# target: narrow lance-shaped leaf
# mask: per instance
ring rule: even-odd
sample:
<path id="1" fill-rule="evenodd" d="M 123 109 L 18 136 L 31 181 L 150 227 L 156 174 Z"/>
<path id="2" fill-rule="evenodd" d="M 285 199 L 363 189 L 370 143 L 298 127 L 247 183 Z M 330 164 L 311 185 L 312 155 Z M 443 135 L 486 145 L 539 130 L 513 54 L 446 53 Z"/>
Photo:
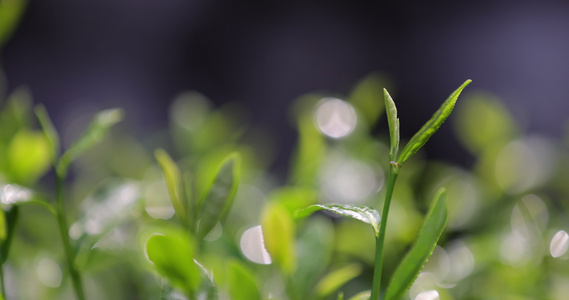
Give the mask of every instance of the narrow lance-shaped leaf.
<path id="1" fill-rule="evenodd" d="M 240 169 L 240 159 L 237 153 L 231 153 L 224 161 L 208 193 L 200 206 L 200 218 L 198 231 L 198 235 L 201 239 L 212 230 L 219 221 L 223 220 L 230 208 L 238 188 Z"/>
<path id="2" fill-rule="evenodd" d="M 446 192 L 443 187 L 437 191 L 436 195 L 423 224 L 419 232 L 418 237 L 411 249 L 406 255 L 393 274 L 385 295 L 385 300 L 398 300 L 409 288 L 415 280 L 431 255 L 444 228 L 447 220 L 447 211 Z"/>
<path id="3" fill-rule="evenodd" d="M 390 141 L 391 145 L 390 150 L 390 161 L 396 161 L 399 148 L 400 138 L 399 120 L 397 116 L 397 111 L 396 106 L 393 100 L 386 89 L 384 89 L 384 98 L 388 123 L 390 134 Z"/>
<path id="4" fill-rule="evenodd" d="M 462 91 L 472 80 L 467 80 L 456 90 L 452 93 L 431 118 L 411 139 L 403 149 L 397 162 L 401 164 L 417 152 L 421 148 L 422 148 L 429 139 L 439 128 L 448 117 L 452 111 L 459 96 Z"/>
<path id="5" fill-rule="evenodd" d="M 84 133 L 79 138 L 62 156 L 59 162 L 57 170 L 60 175 L 65 175 L 69 164 L 80 155 L 100 142 L 106 135 L 108 131 L 112 126 L 121 121 L 123 117 L 123 113 L 121 109 L 107 109 L 109 110 L 104 110 L 96 114 L 91 123 Z"/>
<path id="6" fill-rule="evenodd" d="M 157 149 L 155 152 L 155 157 L 159 164 L 162 170 L 167 190 L 175 212 L 180 220 L 185 221 L 186 213 L 182 204 L 181 196 L 181 177 L 180 172 L 176 164 L 168 154 L 167 152 L 162 149 Z"/>
<path id="7" fill-rule="evenodd" d="M 296 211 L 295 216 L 298 218 L 306 217 L 317 211 L 324 210 L 332 212 L 336 214 L 358 220 L 371 225 L 374 231 L 375 236 L 377 237 L 379 233 L 379 225 L 381 218 L 379 212 L 371 208 L 365 206 L 353 205 L 327 205 L 315 204 L 317 205 L 312 205 L 304 209 Z"/>
<path id="8" fill-rule="evenodd" d="M 35 113 L 39 121 L 40 125 L 47 140 L 50 148 L 50 156 L 54 165 L 56 164 L 60 149 L 60 145 L 59 136 L 44 106 L 39 103 L 35 108 Z"/>

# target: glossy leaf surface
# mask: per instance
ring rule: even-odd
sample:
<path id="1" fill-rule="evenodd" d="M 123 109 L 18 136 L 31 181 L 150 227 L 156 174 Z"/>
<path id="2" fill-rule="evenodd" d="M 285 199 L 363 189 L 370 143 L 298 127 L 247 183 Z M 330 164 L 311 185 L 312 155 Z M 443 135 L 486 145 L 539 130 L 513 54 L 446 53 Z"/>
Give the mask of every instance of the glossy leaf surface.
<path id="1" fill-rule="evenodd" d="M 358 220 L 371 225 L 373 228 L 376 237 L 379 233 L 379 225 L 381 218 L 379 212 L 371 208 L 365 206 L 353 205 L 327 205 L 318 204 L 310 206 L 307 208 L 296 212 L 296 217 L 302 218 L 308 216 L 317 211 L 321 210 L 325 210 L 343 216 Z"/>
<path id="2" fill-rule="evenodd" d="M 462 91 L 472 80 L 466 80 L 459 88 L 453 92 L 434 114 L 431 118 L 411 139 L 403 149 L 397 162 L 401 164 L 417 152 L 421 148 L 422 148 L 429 139 L 439 128 L 448 117 L 452 111 L 459 96 Z"/>
<path id="3" fill-rule="evenodd" d="M 419 232 L 417 239 L 412 247 L 403 259 L 393 274 L 385 295 L 385 300 L 395 300 L 400 299 L 402 295 L 406 292 L 415 280 L 431 255 L 444 228 L 447 220 L 447 210 L 446 193 L 445 189 L 439 189 L 436 194 L 433 202 L 430 207 L 422 227 Z"/>

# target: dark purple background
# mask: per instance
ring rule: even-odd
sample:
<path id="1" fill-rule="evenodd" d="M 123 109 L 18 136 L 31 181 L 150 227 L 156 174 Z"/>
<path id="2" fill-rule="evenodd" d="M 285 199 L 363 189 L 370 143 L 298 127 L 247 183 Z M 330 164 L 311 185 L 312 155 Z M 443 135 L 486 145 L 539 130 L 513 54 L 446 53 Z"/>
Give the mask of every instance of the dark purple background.
<path id="1" fill-rule="evenodd" d="M 189 89 L 201 92 L 218 104 L 230 101 L 242 101 L 251 114 L 253 124 L 266 127 L 276 134 L 283 150 L 277 164 L 284 165 L 297 137 L 286 114 L 293 99 L 303 93 L 320 90 L 346 94 L 355 82 L 372 71 L 384 71 L 391 75 L 397 87 L 395 96 L 402 124 L 402 135 L 409 138 L 448 95 L 467 78 L 474 80 L 469 89 L 485 89 L 501 97 L 527 131 L 562 136 L 568 115 L 569 85 L 569 1 L 563 1 L 416 1 L 214 1 L 100 0 L 78 1 L 44 0 L 31 2 L 17 31 L 3 50 L 2 61 L 10 88 L 24 84 L 29 86 L 37 102 L 44 103 L 53 116 L 57 127 L 64 127 L 70 119 L 69 115 L 86 107 L 103 108 L 118 106 L 126 109 L 128 123 L 142 132 L 167 128 L 167 104 L 176 94 Z M 445 157 L 455 162 L 464 162 L 466 152 L 453 140 L 450 128 L 445 126 L 440 135 L 436 134 L 426 152 L 434 158 Z M 459 150 L 449 154 L 447 147 Z"/>

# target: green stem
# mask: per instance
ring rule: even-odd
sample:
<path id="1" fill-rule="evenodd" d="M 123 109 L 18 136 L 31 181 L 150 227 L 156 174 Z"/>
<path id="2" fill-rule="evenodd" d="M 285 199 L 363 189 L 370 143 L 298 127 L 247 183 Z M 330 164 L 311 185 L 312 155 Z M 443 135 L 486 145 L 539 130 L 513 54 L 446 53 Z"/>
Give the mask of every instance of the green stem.
<path id="1" fill-rule="evenodd" d="M 376 252 L 372 287 L 371 300 L 378 300 L 380 295 L 380 291 L 383 262 L 383 249 L 388 215 L 396 180 L 401 166 L 399 164 L 392 162 L 390 166 L 387 189 L 385 199 L 378 236 L 376 236 Z"/>
<path id="2" fill-rule="evenodd" d="M 78 300 L 84 300 L 85 296 L 83 288 L 81 276 L 75 265 L 75 258 L 76 254 L 71 244 L 65 212 L 65 207 L 63 199 L 63 176 L 56 171 L 56 195 L 57 219 L 64 249 L 69 273 L 72 279 L 72 282 L 75 293 Z"/>

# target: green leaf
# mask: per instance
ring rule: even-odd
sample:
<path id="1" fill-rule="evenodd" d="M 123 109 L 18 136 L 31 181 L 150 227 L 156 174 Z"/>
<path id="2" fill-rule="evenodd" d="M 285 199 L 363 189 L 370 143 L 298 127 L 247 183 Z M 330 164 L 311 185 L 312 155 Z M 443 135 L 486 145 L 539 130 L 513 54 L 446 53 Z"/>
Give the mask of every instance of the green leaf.
<path id="1" fill-rule="evenodd" d="M 0 245 L 2 245 L 7 237 L 7 227 L 5 214 L 3 209 L 0 209 Z"/>
<path id="2" fill-rule="evenodd" d="M 444 188 L 440 188 L 437 192 L 422 227 L 419 232 L 418 237 L 411 249 L 406 255 L 393 274 L 385 295 L 385 300 L 398 300 L 406 292 L 415 280 L 431 255 L 444 228 L 447 220 L 447 211 L 446 192 Z"/>
<path id="3" fill-rule="evenodd" d="M 452 93 L 431 118 L 411 139 L 403 149 L 397 162 L 400 164 L 404 162 L 413 155 L 421 148 L 422 148 L 429 139 L 439 128 L 448 117 L 452 111 L 459 96 L 462 91 L 472 80 L 467 80 L 456 90 Z"/>
<path id="4" fill-rule="evenodd" d="M 11 35 L 14 30 L 24 11 L 27 5 L 27 1 L 23 0 L 4 0 L 0 2 L 0 49 Z"/>
<path id="5" fill-rule="evenodd" d="M 479 155 L 483 152 L 509 142 L 518 135 L 518 129 L 513 117 L 508 110 L 500 100 L 491 94 L 479 93 L 471 94 L 461 100 L 461 104 L 457 111 L 454 119 L 456 122 L 454 127 L 457 133 L 457 136 L 468 149 L 474 154 Z"/>
<path id="6" fill-rule="evenodd" d="M 19 216 L 19 207 L 15 206 L 10 209 L 10 210 L 5 212 L 5 224 L 6 236 L 2 243 L 0 247 L 0 266 L 4 264 L 9 256 L 9 252 L 11 244 L 13 238 L 16 234 L 16 226 Z"/>
<path id="7" fill-rule="evenodd" d="M 297 186 L 310 187 L 314 185 L 322 161 L 325 156 L 326 146 L 324 137 L 314 125 L 313 116 L 310 114 L 301 115 L 298 124 L 298 129 L 299 139 L 297 147 L 295 151 L 294 164 L 290 179 L 291 183 Z"/>
<path id="8" fill-rule="evenodd" d="M 400 135 L 399 120 L 397 116 L 397 109 L 395 104 L 393 100 L 386 89 L 384 89 L 384 98 L 388 123 L 390 134 L 390 141 L 391 145 L 390 150 L 390 160 L 394 162 L 397 160 L 397 156 L 399 148 L 400 139 Z"/>
<path id="9" fill-rule="evenodd" d="M 161 149 L 157 149 L 155 152 L 155 157 L 159 164 L 162 170 L 167 190 L 172 204 L 175 212 L 180 220 L 185 221 L 186 213 L 182 203 L 181 186 L 181 177 L 179 168 L 165 150 Z"/>
<path id="10" fill-rule="evenodd" d="M 309 219 L 303 227 L 297 239 L 297 254 L 298 266 L 291 282 L 302 299 L 308 299 L 315 285 L 330 263 L 334 250 L 334 227 L 331 221 L 327 218 L 323 216 L 318 216 Z"/>
<path id="11" fill-rule="evenodd" d="M 261 224 L 266 250 L 270 255 L 272 260 L 277 263 L 285 274 L 293 274 L 296 269 L 295 238 L 295 227 L 292 217 L 281 204 L 273 202 L 267 205 L 264 209 L 261 216 Z"/>
<path id="12" fill-rule="evenodd" d="M 353 205 L 334 205 L 336 204 L 329 205 L 315 204 L 317 205 L 312 205 L 302 210 L 297 210 L 294 217 L 301 218 L 306 217 L 319 210 L 324 210 L 332 212 L 336 214 L 358 220 L 371 225 L 373 228 L 376 237 L 379 233 L 379 226 L 381 218 L 379 212 L 371 208 L 365 206 Z"/>
<path id="13" fill-rule="evenodd" d="M 106 135 L 108 131 L 112 126 L 121 121 L 123 117 L 123 113 L 121 109 L 107 109 L 109 110 L 104 110 L 96 114 L 88 128 L 86 130 L 79 138 L 62 156 L 57 167 L 57 171 L 60 176 L 66 175 L 69 164 L 80 155 L 100 142 Z"/>
<path id="14" fill-rule="evenodd" d="M 381 98 L 382 92 L 382 88 L 385 84 L 386 78 L 382 74 L 376 73 L 372 73 L 359 82 L 354 89 L 349 97 L 349 101 L 356 109 L 361 116 L 367 126 L 370 127 L 374 125 L 381 114 L 383 109 L 383 103 L 377 100 Z"/>
<path id="15" fill-rule="evenodd" d="M 52 162 L 55 165 L 59 154 L 60 148 L 59 136 L 44 106 L 40 104 L 35 107 L 35 113 L 39 121 L 40 125 L 47 140 L 49 145 Z"/>
<path id="16" fill-rule="evenodd" d="M 344 296 L 343 292 L 339 292 L 337 298 L 337 300 L 344 300 Z"/>
<path id="17" fill-rule="evenodd" d="M 217 300 L 218 296 L 217 287 L 212 275 L 201 263 L 196 260 L 194 260 L 200 270 L 203 282 L 200 290 L 198 294 L 198 299 L 211 300 Z"/>
<path id="18" fill-rule="evenodd" d="M 329 295 L 337 290 L 341 287 L 348 282 L 361 274 L 362 268 L 360 264 L 355 263 L 343 267 L 333 271 L 328 274 L 323 278 L 319 281 L 315 288 L 315 293 L 318 298 L 323 298 Z"/>
<path id="19" fill-rule="evenodd" d="M 194 246 L 190 241 L 183 233 L 171 231 L 167 235 L 159 234 L 151 235 L 146 244 L 146 252 L 149 259 L 154 265 L 159 274 L 168 279 L 172 286 L 192 294 L 199 289 L 202 282 L 202 275 L 199 267 L 194 261 Z"/>
<path id="20" fill-rule="evenodd" d="M 233 202 L 240 180 L 240 156 L 236 153 L 231 153 L 224 161 L 208 193 L 205 198 L 200 204 L 199 214 L 200 218 L 198 231 L 198 235 L 201 239 L 213 229 L 217 223 L 225 218 Z"/>
<path id="21" fill-rule="evenodd" d="M 233 259 L 227 266 L 226 274 L 228 283 L 228 287 L 230 299 L 236 299 L 259 300 L 261 299 L 258 284 L 256 280 L 253 272 L 237 261 Z"/>
<path id="22" fill-rule="evenodd" d="M 369 290 L 367 291 L 363 291 L 355 295 L 348 300 L 369 300 L 371 296 L 371 291 Z"/>
<path id="23" fill-rule="evenodd" d="M 50 165 L 49 147 L 48 142 L 43 134 L 39 132 L 22 129 L 16 133 L 7 148 L 8 168 L 10 177 L 13 181 L 27 185 L 34 183 L 37 179 L 47 171 Z"/>

